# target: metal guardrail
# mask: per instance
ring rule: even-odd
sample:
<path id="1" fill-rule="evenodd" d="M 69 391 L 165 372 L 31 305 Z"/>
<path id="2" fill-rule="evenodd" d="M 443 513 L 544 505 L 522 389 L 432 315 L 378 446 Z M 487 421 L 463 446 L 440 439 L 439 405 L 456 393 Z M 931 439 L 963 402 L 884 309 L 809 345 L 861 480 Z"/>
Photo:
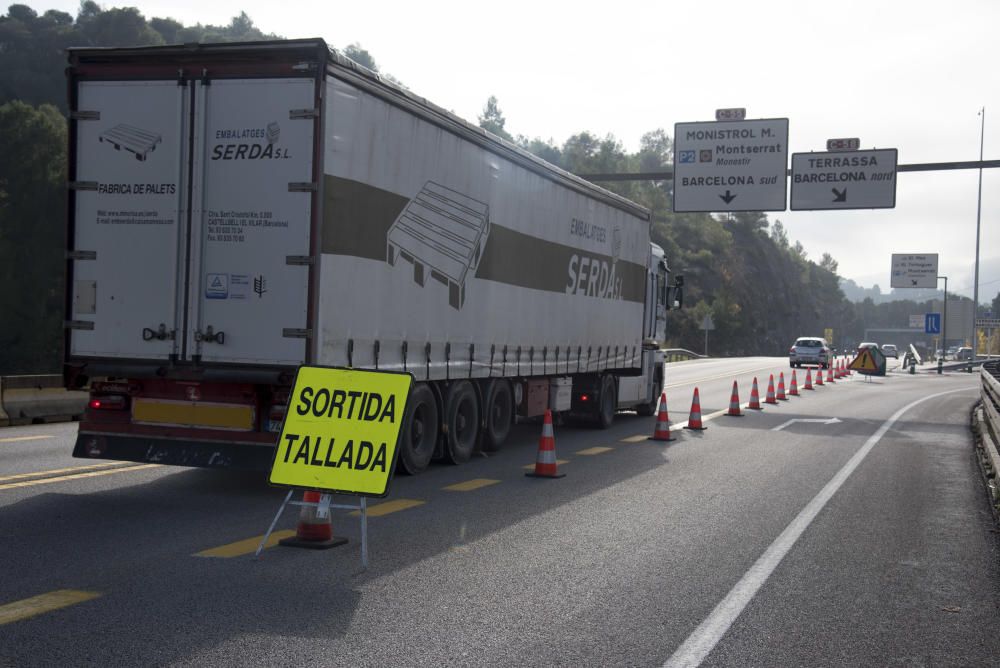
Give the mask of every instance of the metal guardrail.
<path id="1" fill-rule="evenodd" d="M 63 378 L 59 375 L 0 376 L 0 427 L 46 422 L 70 421 L 79 418 L 85 409 L 89 393 L 82 391 L 68 391 L 63 386 Z"/>
<path id="2" fill-rule="evenodd" d="M 702 359 L 708 357 L 686 349 L 662 349 L 666 357 L 666 363 L 684 361 L 692 359 Z"/>
<path id="3" fill-rule="evenodd" d="M 1000 503 L 1000 360 L 990 360 L 983 363 L 981 370 L 982 424 L 979 429 L 982 442 L 983 454 L 982 458 L 986 471 L 992 499 L 995 505 Z"/>

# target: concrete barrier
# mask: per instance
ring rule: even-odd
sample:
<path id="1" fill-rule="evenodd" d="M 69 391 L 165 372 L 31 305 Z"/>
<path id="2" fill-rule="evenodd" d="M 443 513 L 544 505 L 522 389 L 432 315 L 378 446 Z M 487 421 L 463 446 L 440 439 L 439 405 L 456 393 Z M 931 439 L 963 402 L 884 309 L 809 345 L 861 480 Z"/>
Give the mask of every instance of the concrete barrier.
<path id="1" fill-rule="evenodd" d="M 41 422 L 67 421 L 80 418 L 85 409 L 89 393 L 82 391 L 67 391 L 63 386 L 62 376 L 56 375 L 30 375 L 28 376 L 7 376 L 0 379 L 0 415 L 5 415 L 8 425 L 20 425 Z M 4 423 L 0 416 L 0 424 Z"/>

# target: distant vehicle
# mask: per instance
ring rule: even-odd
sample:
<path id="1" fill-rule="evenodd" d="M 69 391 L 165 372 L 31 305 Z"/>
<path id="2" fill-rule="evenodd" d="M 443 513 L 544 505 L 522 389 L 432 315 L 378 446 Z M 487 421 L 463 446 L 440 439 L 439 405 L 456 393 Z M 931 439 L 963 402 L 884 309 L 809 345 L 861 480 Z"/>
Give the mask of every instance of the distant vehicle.
<path id="1" fill-rule="evenodd" d="M 955 359 L 960 361 L 972 359 L 972 347 L 961 347 L 956 350 Z"/>
<path id="2" fill-rule="evenodd" d="M 892 357 L 898 360 L 898 352 L 897 347 L 893 344 L 883 344 L 881 348 L 883 354 L 887 357 Z"/>
<path id="3" fill-rule="evenodd" d="M 880 348 L 878 344 L 873 342 L 861 342 L 857 348 L 857 352 L 861 352 L 864 348 L 871 348 L 878 349 Z"/>
<path id="4" fill-rule="evenodd" d="M 832 352 L 825 339 L 818 337 L 799 337 L 789 350 L 789 357 L 790 367 L 800 367 L 804 364 L 817 364 L 822 368 L 828 368 L 830 357 Z"/>
<path id="5" fill-rule="evenodd" d="M 957 354 L 959 347 L 957 346 L 952 346 L 947 349 L 946 357 L 944 358 L 950 357 L 955 358 L 953 357 Z"/>

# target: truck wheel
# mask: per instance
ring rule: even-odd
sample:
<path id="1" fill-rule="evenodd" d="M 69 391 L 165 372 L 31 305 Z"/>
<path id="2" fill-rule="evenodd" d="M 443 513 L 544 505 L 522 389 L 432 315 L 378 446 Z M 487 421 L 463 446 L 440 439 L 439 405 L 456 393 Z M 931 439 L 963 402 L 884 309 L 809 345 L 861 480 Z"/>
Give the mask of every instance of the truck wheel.
<path id="1" fill-rule="evenodd" d="M 494 380 L 489 384 L 484 409 L 484 415 L 485 431 L 483 441 L 483 449 L 490 452 L 497 451 L 507 438 L 511 429 L 513 414 L 513 394 L 509 383 L 505 380 Z"/>
<path id="2" fill-rule="evenodd" d="M 601 429 L 608 429 L 612 424 L 617 408 L 617 401 L 615 384 L 614 379 L 611 375 L 605 375 L 602 379 L 599 405 L 597 417 L 597 426 Z"/>
<path id="3" fill-rule="evenodd" d="M 662 372 L 658 370 L 654 375 L 654 391 L 650 402 L 645 404 L 640 404 L 636 409 L 639 416 L 649 417 L 655 414 L 660 395 L 663 390 L 663 385 Z"/>
<path id="4" fill-rule="evenodd" d="M 416 475 L 426 469 L 433 455 L 438 436 L 439 421 L 437 404 L 432 390 L 425 384 L 416 384 L 411 393 L 404 418 L 400 438 L 400 448 L 397 469 L 410 475 Z"/>
<path id="5" fill-rule="evenodd" d="M 445 458 L 456 465 L 468 461 L 475 449 L 479 437 L 480 413 L 477 395 L 470 381 L 459 381 L 451 385 L 448 390 L 445 403 L 445 446 Z"/>

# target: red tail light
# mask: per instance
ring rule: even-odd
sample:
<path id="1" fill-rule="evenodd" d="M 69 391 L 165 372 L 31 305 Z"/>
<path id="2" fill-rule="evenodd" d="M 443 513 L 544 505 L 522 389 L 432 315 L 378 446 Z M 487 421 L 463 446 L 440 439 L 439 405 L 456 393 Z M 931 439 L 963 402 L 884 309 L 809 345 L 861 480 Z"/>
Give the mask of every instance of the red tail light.
<path id="1" fill-rule="evenodd" d="M 590 398 L 588 394 L 581 394 L 580 397 L 581 402 L 585 402 L 589 401 Z"/>
<path id="2" fill-rule="evenodd" d="M 125 410 L 128 406 L 128 397 L 120 395 L 109 395 L 91 398 L 88 404 L 88 408 L 92 410 Z"/>

